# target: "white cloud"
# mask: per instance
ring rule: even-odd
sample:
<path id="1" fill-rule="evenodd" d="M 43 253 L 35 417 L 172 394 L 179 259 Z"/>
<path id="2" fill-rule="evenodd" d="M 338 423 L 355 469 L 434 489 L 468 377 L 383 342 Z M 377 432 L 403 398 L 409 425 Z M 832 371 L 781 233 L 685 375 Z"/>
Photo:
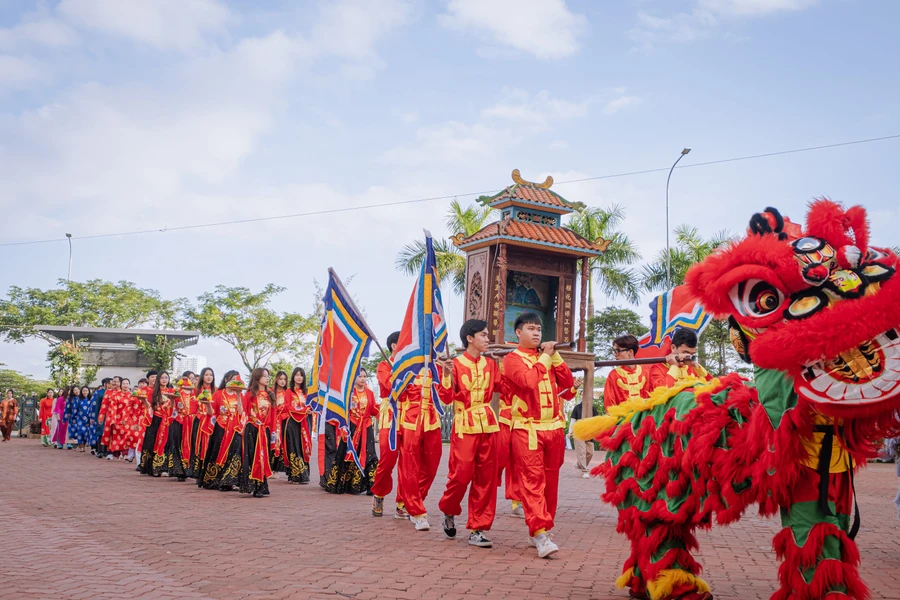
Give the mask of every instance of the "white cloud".
<path id="1" fill-rule="evenodd" d="M 0 90 L 6 88 L 16 90 L 22 90 L 29 89 L 37 85 L 44 84 L 50 80 L 50 69 L 44 64 L 33 59 L 0 54 Z"/>
<path id="2" fill-rule="evenodd" d="M 403 123 L 408 125 L 413 124 L 419 121 L 420 116 L 417 112 L 412 111 L 408 112 L 402 112 L 398 115 L 400 119 Z"/>
<path id="3" fill-rule="evenodd" d="M 223 33 L 231 16 L 227 8 L 215 0 L 154 0 L 149 2 L 138 0 L 62 0 L 58 8 L 59 14 L 75 25 L 146 44 L 161 50 L 187 51 L 203 45 L 205 35 Z"/>
<path id="4" fill-rule="evenodd" d="M 816 5 L 819 0 L 696 0 L 692 11 L 674 13 L 667 16 L 658 16 L 642 10 L 638 12 L 636 26 L 625 33 L 641 50 L 650 51 L 657 45 L 665 43 L 690 43 L 707 36 L 727 18 L 758 17 L 781 12 L 800 11 Z M 740 41 L 741 36 L 732 37 L 732 41 Z"/>
<path id="5" fill-rule="evenodd" d="M 504 146 L 516 143 L 516 136 L 509 131 L 479 123 L 472 125 L 451 121 L 446 123 L 419 127 L 416 132 L 416 139 L 413 144 L 396 147 L 387 151 L 383 157 L 386 162 L 411 167 L 433 164 L 476 165 L 494 157 L 499 149 Z"/>
<path id="6" fill-rule="evenodd" d="M 312 33 L 310 43 L 319 53 L 360 61 L 374 58 L 374 45 L 388 32 L 409 22 L 412 15 L 412 5 L 409 0 L 346 0 L 339 2 L 324 3 Z"/>
<path id="7" fill-rule="evenodd" d="M 463 32 L 474 31 L 489 43 L 531 54 L 540 59 L 558 59 L 573 55 L 579 48 L 578 39 L 587 28 L 587 19 L 582 15 L 572 14 L 564 0 L 531 0 L 524 2 L 517 0 L 449 0 L 446 13 L 439 18 L 444 27 Z M 497 54 L 493 49 L 487 49 L 487 54 Z M 479 54 L 485 54 L 479 48 Z"/>
<path id="8" fill-rule="evenodd" d="M 526 126 L 536 131 L 546 130 L 553 122 L 583 117 L 587 115 L 590 105 L 597 101 L 594 97 L 579 101 L 573 101 L 552 97 L 548 90 L 542 90 L 533 96 L 522 90 L 510 88 L 505 88 L 502 93 L 504 99 L 497 104 L 481 110 L 480 115 L 483 120 L 505 121 Z"/>
<path id="9" fill-rule="evenodd" d="M 569 147 L 569 143 L 564 140 L 553 140 L 548 146 L 548 150 L 553 151 L 558 151 L 567 150 Z"/>
<path id="10" fill-rule="evenodd" d="M 739 16 L 756 16 L 779 12 L 804 10 L 817 4 L 819 0 L 698 0 L 699 7 L 717 14 Z"/>
<path id="11" fill-rule="evenodd" d="M 641 103 L 642 99 L 637 96 L 629 96 L 623 95 L 612 99 L 607 102 L 602 109 L 602 113 L 608 115 L 637 106 Z"/>
<path id="12" fill-rule="evenodd" d="M 38 45 L 53 48 L 65 47 L 77 43 L 78 37 L 75 31 L 57 19 L 49 18 L 44 18 L 36 20 L 23 22 L 16 26 L 11 28 L 0 29 L 0 49 L 18 50 L 27 45 Z"/>

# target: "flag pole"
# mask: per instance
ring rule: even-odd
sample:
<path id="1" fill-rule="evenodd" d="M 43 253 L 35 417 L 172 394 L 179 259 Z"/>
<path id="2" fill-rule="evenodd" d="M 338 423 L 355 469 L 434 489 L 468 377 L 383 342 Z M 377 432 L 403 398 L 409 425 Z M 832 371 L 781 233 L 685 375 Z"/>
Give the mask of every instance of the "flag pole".
<path id="1" fill-rule="evenodd" d="M 381 345 L 366 321 L 362 313 L 356 305 L 350 294 L 348 293 L 339 277 L 333 268 L 329 267 L 328 270 L 329 274 L 333 277 L 335 282 L 338 286 L 344 297 L 354 310 L 356 314 L 362 322 L 370 336 L 372 340 L 378 348 L 386 361 L 390 362 L 390 357 Z"/>

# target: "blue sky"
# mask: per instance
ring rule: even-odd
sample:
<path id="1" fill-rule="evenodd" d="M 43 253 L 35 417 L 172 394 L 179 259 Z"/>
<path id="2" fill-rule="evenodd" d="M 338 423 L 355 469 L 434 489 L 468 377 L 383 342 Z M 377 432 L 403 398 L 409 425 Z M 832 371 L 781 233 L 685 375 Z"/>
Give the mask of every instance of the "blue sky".
<path id="1" fill-rule="evenodd" d="M 499 189 L 508 184 L 513 167 L 534 181 L 551 174 L 558 181 L 669 166 L 684 146 L 694 148 L 684 164 L 900 133 L 900 85 L 896 76 L 898 4 L 887 0 L 646 0 L 620 1 L 509 0 L 277 2 L 256 2 L 72 0 L 40 3 L 0 0 L 0 205 L 5 219 L 0 243 L 148 229 Z M 307 312 L 312 307 L 313 277 L 324 282 L 329 265 L 347 279 L 381 338 L 399 325 L 413 281 L 394 269 L 396 253 L 426 227 L 443 236 L 446 200 L 426 203 L 213 229 L 75 241 L 73 279 L 126 279 L 170 297 L 194 297 L 222 282 L 258 289 L 270 281 L 286 286 L 277 308 Z M 799 154 L 676 171 L 671 185 L 671 224 L 691 223 L 708 235 L 723 229 L 742 231 L 752 213 L 770 204 L 801 221 L 805 204 L 816 195 L 869 207 L 875 243 L 896 244 L 900 215 L 893 185 L 900 139 Z M 665 172 L 554 186 L 562 196 L 594 205 L 623 204 L 629 214 L 624 228 L 649 259 L 664 245 Z M 12 285 L 49 287 L 66 275 L 68 248 L 60 243 L 0 247 L 0 290 Z M 45 375 L 43 344 L 0 345 L 0 362 L 36 375 Z M 189 350 L 207 356 L 219 372 L 239 363 L 236 354 L 212 340 Z M 459 321 L 461 302 L 445 291 L 450 328 Z"/>

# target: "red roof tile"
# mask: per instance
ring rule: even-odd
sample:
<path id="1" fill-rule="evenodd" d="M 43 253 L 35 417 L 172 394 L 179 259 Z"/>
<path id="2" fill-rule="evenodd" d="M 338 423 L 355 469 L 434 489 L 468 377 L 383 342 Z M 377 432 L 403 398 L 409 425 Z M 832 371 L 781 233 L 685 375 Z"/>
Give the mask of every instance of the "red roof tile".
<path id="1" fill-rule="evenodd" d="M 590 254 L 597 254 L 605 250 L 605 245 L 593 243 L 567 228 L 541 225 L 523 221 L 506 219 L 500 222 L 490 224 L 478 232 L 467 238 L 458 239 L 453 242 L 459 246 L 467 246 L 476 242 L 500 236 L 517 239 L 528 242 L 534 242 L 538 245 L 551 245 L 585 251 Z"/>
<path id="2" fill-rule="evenodd" d="M 515 184 L 510 186 L 492 198 L 489 204 L 493 205 L 508 201 L 522 200 L 548 206 L 564 209 L 567 213 L 572 211 L 572 208 L 557 194 L 546 189 L 530 185 Z"/>

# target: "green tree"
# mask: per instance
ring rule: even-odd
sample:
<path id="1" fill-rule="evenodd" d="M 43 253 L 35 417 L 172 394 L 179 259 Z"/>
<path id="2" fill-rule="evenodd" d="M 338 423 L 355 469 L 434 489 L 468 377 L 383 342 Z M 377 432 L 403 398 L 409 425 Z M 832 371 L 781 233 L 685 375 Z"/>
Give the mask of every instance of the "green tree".
<path id="1" fill-rule="evenodd" d="M 675 229 L 675 245 L 671 249 L 671 287 L 682 285 L 691 266 L 703 260 L 719 248 L 733 241 L 734 237 L 727 231 L 721 231 L 708 239 L 703 238 L 695 227 L 682 225 Z M 714 375 L 721 375 L 730 371 L 747 372 L 746 368 L 731 345 L 728 323 L 724 321 L 712 320 L 706 328 L 700 338 L 698 351 L 700 359 Z M 644 288 L 649 291 L 664 291 L 666 287 L 667 264 L 665 249 L 657 255 L 654 261 L 644 266 L 642 276 Z"/>
<path id="2" fill-rule="evenodd" d="M 587 207 L 572 214 L 566 226 L 590 241 L 595 241 L 601 238 L 610 242 L 606 250 L 602 255 L 589 259 L 591 278 L 589 288 L 587 314 L 594 315 L 594 281 L 598 284 L 602 292 L 612 298 L 622 297 L 633 303 L 638 302 L 640 279 L 635 270 L 627 267 L 642 258 L 636 246 L 619 228 L 625 218 L 625 209 L 619 205 L 614 204 L 607 208 Z"/>
<path id="3" fill-rule="evenodd" d="M 98 366 L 84 366 L 83 361 L 84 353 L 87 349 L 87 344 L 82 340 L 62 342 L 52 347 L 47 354 L 51 379 L 58 388 L 74 385 L 88 385 L 95 380 Z"/>
<path id="4" fill-rule="evenodd" d="M 315 339 L 319 322 L 314 315 L 307 316 L 289 312 L 279 313 L 269 307 L 271 300 L 285 289 L 270 283 L 259 293 L 252 293 L 248 288 L 217 285 L 215 291 L 206 293 L 198 297 L 197 305 L 187 309 L 185 323 L 187 328 L 199 331 L 202 335 L 219 339 L 232 346 L 238 353 L 248 371 L 268 363 L 274 355 L 287 352 L 298 352 L 303 344 Z"/>
<path id="5" fill-rule="evenodd" d="M 288 378 L 288 385 L 290 385 L 290 377 L 294 367 L 293 363 L 280 356 L 274 356 L 265 367 L 269 370 L 270 376 L 270 386 L 274 386 L 274 376 L 280 371 L 285 372 Z"/>
<path id="6" fill-rule="evenodd" d="M 621 335 L 630 334 L 639 337 L 645 334 L 648 330 L 637 313 L 627 308 L 613 307 L 603 309 L 588 320 L 587 327 L 587 346 L 601 360 L 610 360 L 614 358 L 611 351 L 613 340 Z"/>
<path id="7" fill-rule="evenodd" d="M 466 258 L 449 239 L 434 239 L 433 244 L 438 275 L 442 282 L 452 282 L 452 291 L 460 295 L 464 293 L 465 283 Z M 496 211 L 488 206 L 470 205 L 464 208 L 455 198 L 450 204 L 445 221 L 448 230 L 455 234 L 460 233 L 468 237 L 479 231 L 485 226 Z M 425 259 L 426 248 L 424 239 L 407 244 L 400 252 L 395 262 L 396 268 L 400 271 L 413 276 L 418 273 Z"/>
<path id="8" fill-rule="evenodd" d="M 49 289 L 10 287 L 6 299 L 0 301 L 0 339 L 12 342 L 21 342 L 29 338 L 43 339 L 52 345 L 58 344 L 59 340 L 35 329 L 38 325 L 117 328 L 132 328 L 144 326 L 159 328 L 176 327 L 185 304 L 184 300 L 163 300 L 156 290 L 140 288 L 128 281 L 110 282 L 97 279 L 84 282 L 68 282 L 60 280 L 58 288 Z"/>
<path id="9" fill-rule="evenodd" d="M 176 347 L 177 340 L 171 339 L 167 336 L 163 335 L 156 335 L 154 342 L 148 342 L 137 336 L 135 344 L 140 352 L 149 359 L 151 369 L 159 371 L 171 371 L 174 360 L 183 355 L 179 353 Z"/>
<path id="10" fill-rule="evenodd" d="M 35 394 L 42 398 L 47 389 L 55 386 L 49 381 L 37 380 L 28 375 L 24 374 L 12 369 L 0 368 L 0 393 L 4 393 L 8 389 L 12 389 L 17 397 L 23 394 L 30 395 Z M 5 367 L 4 363 L 0 363 L 0 367 Z"/>

